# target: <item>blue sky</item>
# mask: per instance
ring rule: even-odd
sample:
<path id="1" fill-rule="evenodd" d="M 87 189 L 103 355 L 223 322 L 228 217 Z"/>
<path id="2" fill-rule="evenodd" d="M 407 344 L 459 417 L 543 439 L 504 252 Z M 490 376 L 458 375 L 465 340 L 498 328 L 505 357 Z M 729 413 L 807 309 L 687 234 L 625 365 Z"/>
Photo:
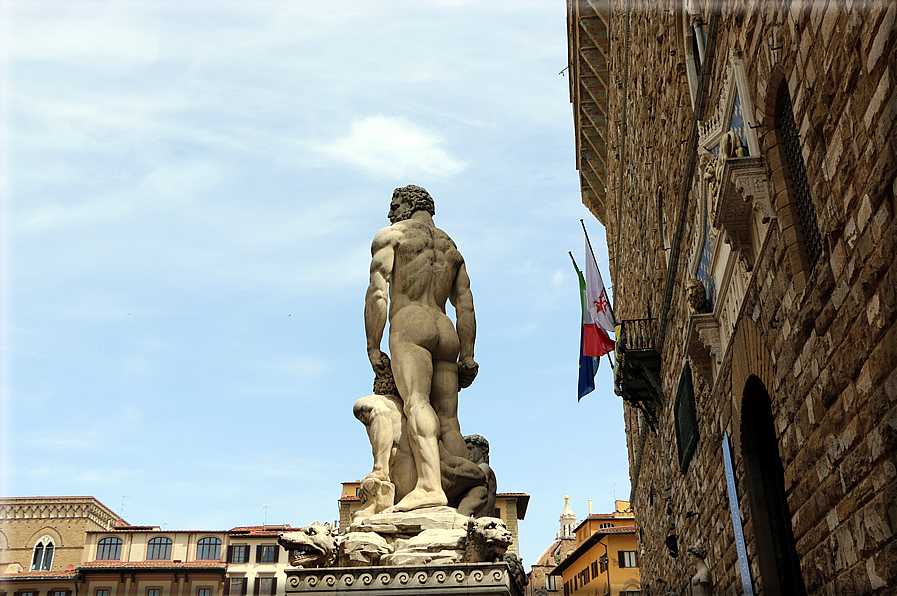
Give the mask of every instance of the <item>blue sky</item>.
<path id="1" fill-rule="evenodd" d="M 584 259 L 580 218 L 585 218 L 606 281 L 607 260 L 602 227 L 580 203 L 568 85 L 565 8 L 563 1 L 294 2 L 17 2 L 5 0 L 0 5 L 0 129 L 2 372 L 0 488 L 5 496 L 94 495 L 130 522 L 182 529 L 220 529 L 265 522 L 298 524 L 336 518 L 340 483 L 365 476 L 372 462 L 364 428 L 350 413 L 354 400 L 371 392 L 372 373 L 366 356 L 362 312 L 373 235 L 384 225 L 392 189 L 411 183 L 427 187 L 436 202 L 436 223 L 453 237 L 468 263 L 477 315 L 479 377 L 460 397 L 461 432 L 487 436 L 500 491 L 530 493 L 530 507 L 519 528 L 526 567 L 555 536 L 565 492 L 581 520 L 593 498 L 596 512 L 612 511 L 614 497 L 629 498 L 621 400 L 614 396 L 606 359 L 601 363 L 597 391 L 576 403 L 580 313 L 577 281 L 567 252 Z"/>

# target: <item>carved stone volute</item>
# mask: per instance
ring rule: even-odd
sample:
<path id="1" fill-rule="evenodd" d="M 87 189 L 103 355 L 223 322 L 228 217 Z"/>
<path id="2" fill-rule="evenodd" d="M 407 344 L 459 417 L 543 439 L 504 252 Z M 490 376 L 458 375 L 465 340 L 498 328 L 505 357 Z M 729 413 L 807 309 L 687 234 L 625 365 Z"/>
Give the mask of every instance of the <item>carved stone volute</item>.
<path id="1" fill-rule="evenodd" d="M 722 350 L 719 325 L 711 312 L 703 314 L 694 314 L 689 317 L 689 324 L 686 339 L 686 351 L 692 362 L 708 386 L 713 386 L 712 363 L 713 358 L 719 365 L 722 355 Z"/>
<path id="2" fill-rule="evenodd" d="M 770 203 L 764 158 L 760 156 L 734 157 L 725 160 L 719 180 L 720 188 L 712 225 L 724 231 L 724 240 L 739 256 L 744 263 L 748 271 L 752 270 L 756 255 L 752 247 L 750 233 L 752 212 L 757 211 L 763 224 L 768 223 L 775 216 Z"/>

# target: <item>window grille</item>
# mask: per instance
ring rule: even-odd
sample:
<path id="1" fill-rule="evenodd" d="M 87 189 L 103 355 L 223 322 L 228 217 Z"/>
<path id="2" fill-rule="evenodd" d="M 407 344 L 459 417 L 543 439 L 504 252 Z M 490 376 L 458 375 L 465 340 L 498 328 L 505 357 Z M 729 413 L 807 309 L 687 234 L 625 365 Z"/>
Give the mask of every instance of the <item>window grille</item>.
<path id="1" fill-rule="evenodd" d="M 800 146 L 800 135 L 795 119 L 790 94 L 786 87 L 781 101 L 779 119 L 784 141 L 784 150 L 791 177 L 800 226 L 804 239 L 804 244 L 811 271 L 815 266 L 822 252 L 822 243 L 818 228 L 815 210 L 810 192 L 806 169 Z"/>

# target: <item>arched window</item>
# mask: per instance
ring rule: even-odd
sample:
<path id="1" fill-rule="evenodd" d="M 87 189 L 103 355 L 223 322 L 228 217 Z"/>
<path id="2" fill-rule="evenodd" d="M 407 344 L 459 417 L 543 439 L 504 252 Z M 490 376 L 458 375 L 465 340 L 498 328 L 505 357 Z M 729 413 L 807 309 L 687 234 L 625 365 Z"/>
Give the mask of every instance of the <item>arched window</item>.
<path id="1" fill-rule="evenodd" d="M 207 537 L 200 540 L 197 545 L 197 560 L 216 560 L 220 559 L 220 555 L 221 539 L 211 537 Z"/>
<path id="2" fill-rule="evenodd" d="M 33 556 L 32 560 L 31 571 L 47 571 L 51 570 L 52 562 L 55 546 L 50 536 L 44 535 L 34 546 Z"/>
<path id="3" fill-rule="evenodd" d="M 96 560 L 119 560 L 121 555 L 122 539 L 115 537 L 108 537 L 99 541 L 97 551 Z"/>
<path id="4" fill-rule="evenodd" d="M 610 528 L 611 528 L 616 526 L 612 523 L 608 522 L 604 522 L 599 525 L 599 529 Z"/>
<path id="5" fill-rule="evenodd" d="M 822 252 L 822 242 L 818 227 L 815 209 L 810 191 L 806 168 L 800 146 L 800 133 L 796 122 L 790 95 L 787 84 L 782 84 L 783 91 L 779 101 L 777 113 L 779 125 L 781 129 L 784 152 L 791 180 L 793 192 L 793 204 L 797 213 L 800 230 L 803 236 L 803 242 L 807 260 L 811 271 L 815 266 Z"/>
<path id="6" fill-rule="evenodd" d="M 172 540 L 166 537 L 157 537 L 150 540 L 148 544 L 147 560 L 169 560 L 171 556 Z"/>
<path id="7" fill-rule="evenodd" d="M 696 405 L 690 364 L 686 361 L 681 372 L 674 410 L 674 417 L 680 468 L 681 473 L 685 474 L 689 463 L 697 445 L 699 437 L 696 415 Z"/>

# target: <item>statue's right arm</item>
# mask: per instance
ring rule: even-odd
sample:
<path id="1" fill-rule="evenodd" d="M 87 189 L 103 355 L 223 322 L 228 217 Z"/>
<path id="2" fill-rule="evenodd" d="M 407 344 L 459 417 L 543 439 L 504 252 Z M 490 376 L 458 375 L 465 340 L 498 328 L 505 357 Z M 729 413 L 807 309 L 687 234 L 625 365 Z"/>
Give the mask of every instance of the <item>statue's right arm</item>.
<path id="1" fill-rule="evenodd" d="M 388 365 L 388 359 L 385 353 L 381 352 L 380 346 L 388 315 L 388 283 L 394 263 L 394 245 L 390 238 L 389 228 L 385 228 L 376 235 L 372 245 L 372 260 L 370 268 L 370 282 L 366 293 L 364 313 L 368 355 L 375 373 L 383 372 Z"/>

